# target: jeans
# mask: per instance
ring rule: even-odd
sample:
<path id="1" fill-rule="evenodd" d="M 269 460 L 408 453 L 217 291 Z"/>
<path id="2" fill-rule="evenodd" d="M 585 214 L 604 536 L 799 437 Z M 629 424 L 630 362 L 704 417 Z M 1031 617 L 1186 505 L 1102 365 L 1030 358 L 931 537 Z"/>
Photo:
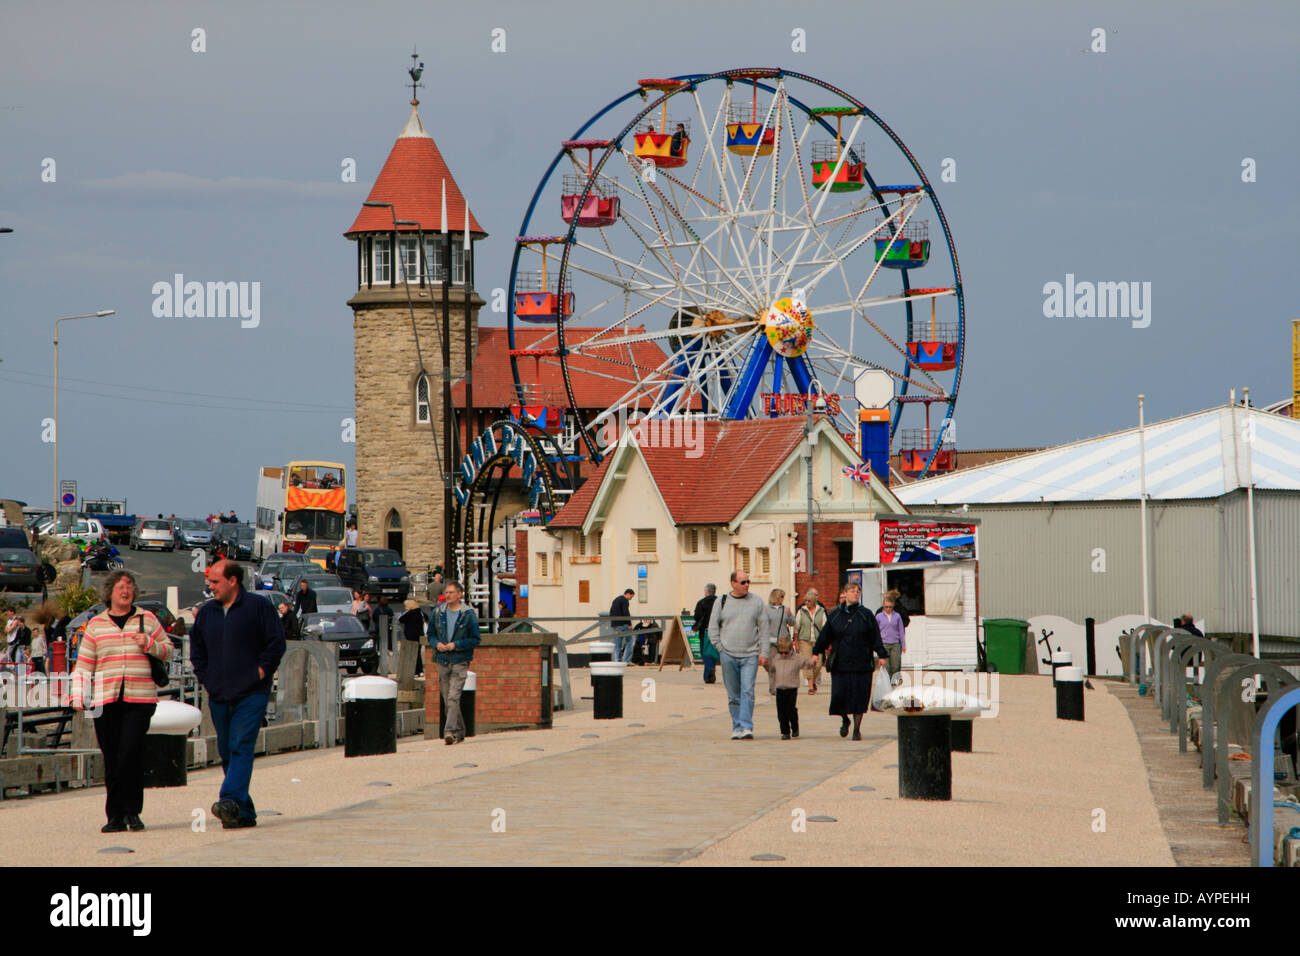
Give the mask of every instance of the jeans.
<path id="1" fill-rule="evenodd" d="M 209 700 L 209 707 L 217 734 L 218 748 L 225 774 L 219 798 L 232 800 L 238 805 L 241 818 L 256 820 L 256 812 L 249 793 L 256 740 L 268 706 L 269 694 L 261 693 L 248 695 L 232 701 Z"/>
<path id="2" fill-rule="evenodd" d="M 636 636 L 631 631 L 629 626 L 623 625 L 617 625 L 613 627 L 617 633 L 615 640 L 615 647 L 614 661 L 630 662 L 636 645 Z"/>
<path id="3" fill-rule="evenodd" d="M 733 724 L 733 732 L 753 733 L 754 692 L 758 661 L 757 654 L 741 658 L 734 657 L 724 650 L 721 653 L 721 666 L 724 683 L 728 697 L 728 704 Z"/>
<path id="4" fill-rule="evenodd" d="M 138 815 L 142 812 L 145 738 L 157 704 L 133 703 L 119 700 L 103 704 L 102 715 L 94 719 L 96 735 L 103 757 L 106 788 L 105 812 L 108 820 L 120 819 L 128 815 Z"/>
<path id="5" fill-rule="evenodd" d="M 437 663 L 440 689 L 446 709 L 444 720 L 443 735 L 458 741 L 465 739 L 465 727 L 460 702 L 469 667 L 469 662 L 446 665 Z"/>

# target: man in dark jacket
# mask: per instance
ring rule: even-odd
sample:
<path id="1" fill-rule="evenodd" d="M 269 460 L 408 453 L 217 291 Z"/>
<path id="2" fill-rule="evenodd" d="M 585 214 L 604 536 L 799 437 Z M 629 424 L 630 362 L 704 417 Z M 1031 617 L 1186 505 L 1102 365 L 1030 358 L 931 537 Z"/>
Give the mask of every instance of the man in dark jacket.
<path id="1" fill-rule="evenodd" d="M 706 585 L 706 593 L 697 603 L 693 611 L 694 628 L 698 636 L 704 668 L 703 679 L 705 683 L 716 683 L 715 669 L 718 659 L 717 653 L 708 637 L 708 625 L 712 609 L 717 599 L 715 585 L 711 583 Z"/>
<path id="2" fill-rule="evenodd" d="M 635 592 L 630 587 L 612 601 L 610 608 L 611 626 L 616 633 L 616 646 L 614 660 L 626 662 L 631 661 L 636 639 L 631 633 L 630 599 Z"/>
<path id="3" fill-rule="evenodd" d="M 813 649 L 815 663 L 827 649 L 834 651 L 831 664 L 832 686 L 829 713 L 842 716 L 841 737 L 848 735 L 850 713 L 854 719 L 854 740 L 861 740 L 860 727 L 863 715 L 870 707 L 871 688 L 874 670 L 886 665 L 886 655 L 875 616 L 861 604 L 861 587 L 851 582 L 845 589 L 845 603 L 832 611 Z"/>
<path id="4" fill-rule="evenodd" d="M 1175 627 L 1180 628 L 1193 636 L 1204 637 L 1203 632 L 1195 626 L 1193 617 L 1189 612 L 1175 621 Z"/>
<path id="5" fill-rule="evenodd" d="M 312 590 L 308 581 L 303 580 L 299 582 L 299 589 L 295 597 L 294 609 L 299 616 L 308 613 L 316 613 L 318 609 L 317 600 L 314 590 Z"/>
<path id="6" fill-rule="evenodd" d="M 224 830 L 256 826 L 256 813 L 249 791 L 256 739 L 265 717 L 273 675 L 285 651 L 285 639 L 276 608 L 264 598 L 249 595 L 241 586 L 242 570 L 233 561 L 221 560 L 208 567 L 204 577 L 214 597 L 200 608 L 190 631 L 191 659 L 196 676 L 206 689 L 225 775 L 218 800 L 212 807 L 212 814 L 222 821 Z"/>
<path id="7" fill-rule="evenodd" d="M 435 608 L 430 624 L 428 639 L 434 648 L 441 692 L 446 708 L 444 724 L 444 740 L 447 745 L 463 742 L 465 735 L 465 726 L 460 707 L 461 695 L 475 648 L 480 642 L 480 630 L 475 610 L 462 602 L 463 589 L 456 581 L 447 581 L 444 591 L 447 600 Z"/>

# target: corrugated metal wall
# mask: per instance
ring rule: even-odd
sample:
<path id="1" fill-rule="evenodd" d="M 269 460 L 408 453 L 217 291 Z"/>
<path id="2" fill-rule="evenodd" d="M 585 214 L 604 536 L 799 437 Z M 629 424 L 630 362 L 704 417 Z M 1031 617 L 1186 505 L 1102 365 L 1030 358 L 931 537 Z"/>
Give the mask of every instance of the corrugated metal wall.
<path id="1" fill-rule="evenodd" d="M 1042 614 L 1057 614 L 1081 623 L 1087 616 L 1103 622 L 1122 614 L 1141 614 L 1139 507 L 1137 501 L 1113 502 L 971 505 L 968 516 L 980 519 L 980 616 L 1027 618 Z M 1221 498 L 1149 502 L 1151 611 L 1155 619 L 1169 621 L 1185 611 L 1205 621 L 1207 631 L 1250 631 L 1245 493 L 1239 492 Z M 1295 492 L 1258 492 L 1256 498 L 1262 633 L 1300 637 L 1300 495 Z M 951 507 L 912 506 L 913 513 L 952 516 Z"/>
<path id="2" fill-rule="evenodd" d="M 1300 637 L 1300 495 L 1291 492 L 1257 491 L 1255 495 L 1256 525 L 1256 554 L 1259 584 L 1259 623 L 1261 634 Z M 1222 584 L 1228 609 L 1226 630 L 1244 633 L 1251 632 L 1248 547 L 1247 494 L 1240 490 L 1224 497 L 1223 532 L 1234 560 L 1225 564 Z"/>

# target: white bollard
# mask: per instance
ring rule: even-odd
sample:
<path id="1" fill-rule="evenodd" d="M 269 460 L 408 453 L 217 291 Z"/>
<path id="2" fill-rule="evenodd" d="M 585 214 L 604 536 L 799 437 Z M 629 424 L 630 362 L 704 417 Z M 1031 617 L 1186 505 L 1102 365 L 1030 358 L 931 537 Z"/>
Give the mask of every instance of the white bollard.
<path id="1" fill-rule="evenodd" d="M 168 586 L 166 592 L 166 606 L 173 616 L 178 616 L 180 607 L 179 600 L 179 586 Z"/>

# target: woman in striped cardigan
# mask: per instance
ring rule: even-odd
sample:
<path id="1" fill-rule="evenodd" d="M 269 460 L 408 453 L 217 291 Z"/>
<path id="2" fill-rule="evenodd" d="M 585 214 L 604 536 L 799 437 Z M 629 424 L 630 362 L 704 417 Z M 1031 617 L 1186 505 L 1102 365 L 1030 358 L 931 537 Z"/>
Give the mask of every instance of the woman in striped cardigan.
<path id="1" fill-rule="evenodd" d="M 143 801 L 143 755 L 145 738 L 156 707 L 157 689 L 153 680 L 149 656 L 166 662 L 174 649 L 154 614 L 136 607 L 137 587 L 133 574 L 120 569 L 109 575 L 100 593 L 107 608 L 88 622 L 80 644 L 72 684 L 70 704 L 74 709 L 91 711 L 95 716 L 96 735 L 104 758 L 107 822 L 101 832 L 108 833 L 146 829 L 140 818 Z"/>

